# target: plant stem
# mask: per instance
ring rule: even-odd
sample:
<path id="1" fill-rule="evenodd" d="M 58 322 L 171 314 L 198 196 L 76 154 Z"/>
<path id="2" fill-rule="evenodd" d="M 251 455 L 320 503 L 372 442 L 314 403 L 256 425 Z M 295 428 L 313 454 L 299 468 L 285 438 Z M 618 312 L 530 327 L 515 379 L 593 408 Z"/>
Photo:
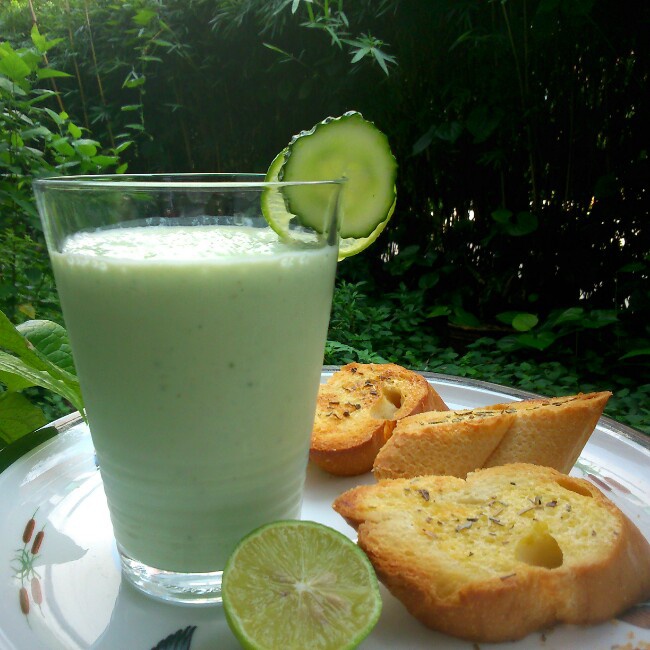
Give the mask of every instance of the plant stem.
<path id="1" fill-rule="evenodd" d="M 87 0 L 84 0 L 85 19 L 88 30 L 91 53 L 95 70 L 95 76 L 97 81 L 100 98 L 103 106 L 107 109 L 107 104 L 99 71 L 91 26 Z M 107 122 L 107 126 L 108 134 L 112 149 L 116 147 L 111 124 L 110 117 Z"/>
<path id="2" fill-rule="evenodd" d="M 54 90 L 57 102 L 61 113 L 65 112 L 65 110 L 61 96 L 54 78 L 51 78 L 50 81 L 53 90 Z M 29 7 L 33 23 L 38 28 L 38 23 L 37 18 L 33 4 L 32 0 L 28 0 Z M 49 63 L 46 53 L 43 52 L 42 55 L 45 62 L 48 67 Z"/>

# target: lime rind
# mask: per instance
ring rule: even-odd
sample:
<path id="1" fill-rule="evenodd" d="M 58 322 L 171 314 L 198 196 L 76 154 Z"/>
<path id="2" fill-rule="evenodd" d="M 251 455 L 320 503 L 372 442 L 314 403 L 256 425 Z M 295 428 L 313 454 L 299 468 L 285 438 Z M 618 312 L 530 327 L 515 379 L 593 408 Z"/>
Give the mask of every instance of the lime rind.
<path id="1" fill-rule="evenodd" d="M 338 531 L 314 522 L 292 520 L 270 523 L 254 531 L 241 541 L 227 563 L 222 584 L 223 605 L 227 621 L 233 632 L 243 646 L 255 650 L 282 649 L 340 650 L 355 648 L 372 630 L 380 616 L 382 602 L 374 570 L 367 556 L 348 538 Z"/>

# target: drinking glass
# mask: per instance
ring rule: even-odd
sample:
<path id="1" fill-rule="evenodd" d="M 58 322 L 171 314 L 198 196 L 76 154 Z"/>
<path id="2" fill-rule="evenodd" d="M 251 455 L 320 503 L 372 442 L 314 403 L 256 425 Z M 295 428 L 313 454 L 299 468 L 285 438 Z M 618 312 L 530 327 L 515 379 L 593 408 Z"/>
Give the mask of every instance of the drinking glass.
<path id="1" fill-rule="evenodd" d="M 261 175 L 212 175 L 65 176 L 34 181 L 34 189 L 70 340 L 124 575 L 139 589 L 159 599 L 189 603 L 219 602 L 222 569 L 238 541 L 254 528 L 276 519 L 299 518 L 309 445 L 330 311 L 338 249 L 338 181 L 299 183 L 266 183 Z M 319 204 L 323 220 L 312 228 L 301 226 L 290 210 L 290 197 L 302 193 Z M 284 223 L 289 235 L 277 236 L 260 213 L 262 203 Z"/>

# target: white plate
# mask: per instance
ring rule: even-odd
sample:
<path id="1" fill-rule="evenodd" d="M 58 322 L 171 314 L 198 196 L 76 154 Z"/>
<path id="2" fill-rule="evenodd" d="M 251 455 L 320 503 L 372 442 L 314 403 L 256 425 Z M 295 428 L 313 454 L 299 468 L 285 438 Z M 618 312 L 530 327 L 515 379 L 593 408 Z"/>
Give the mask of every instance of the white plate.
<path id="1" fill-rule="evenodd" d="M 158 646 L 159 650 L 227 650 L 239 648 L 225 621 L 221 607 L 188 607 L 169 605 L 145 597 L 122 580 L 102 486 L 87 428 L 76 418 L 66 417 L 56 423 L 61 433 L 28 453 L 0 474 L 0 650 L 62 649 L 145 650 Z M 592 480 L 626 513 L 650 540 L 650 439 L 607 418 L 602 418 L 572 473 Z M 493 650 L 562 650 L 571 649 L 608 650 L 614 647 L 650 649 L 650 604 L 644 604 L 617 620 L 593 627 L 563 626 L 530 635 L 520 642 L 490 645 Z M 478 646 L 427 630 L 408 615 L 400 603 L 382 588 L 384 608 L 378 625 L 362 645 L 362 649 L 430 648 L 475 650 Z M 341 479 L 309 467 L 303 517 L 329 525 L 354 538 L 354 533 L 330 507 L 335 497 L 343 491 L 360 483 L 374 481 L 370 475 Z M 424 373 L 451 408 L 467 408 L 526 398 L 532 395 L 486 383 Z M 27 523 L 32 517 L 36 524 L 29 543 L 21 540 Z M 43 534 L 40 549 L 34 556 L 30 549 L 40 530 Z M 20 591 L 24 585 L 30 610 L 21 608 Z M 332 372 L 325 369 L 323 379 Z"/>

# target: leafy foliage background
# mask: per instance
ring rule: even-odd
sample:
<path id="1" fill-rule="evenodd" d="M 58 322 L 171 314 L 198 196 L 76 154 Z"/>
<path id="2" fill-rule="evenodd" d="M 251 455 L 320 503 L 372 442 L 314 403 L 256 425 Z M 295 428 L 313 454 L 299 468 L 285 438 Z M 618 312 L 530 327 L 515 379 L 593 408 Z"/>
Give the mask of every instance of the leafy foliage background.
<path id="1" fill-rule="evenodd" d="M 647 156 L 648 3 L 620 3 L 613 0 L 359 0 L 355 1 L 255 0 L 11 0 L 0 7 L 0 253 L 0 307 L 16 323 L 33 317 L 59 319 L 58 305 L 31 197 L 30 180 L 39 174 L 99 171 L 263 171 L 292 135 L 325 117 L 356 108 L 388 135 L 400 166 L 397 211 L 386 232 L 370 249 L 340 265 L 326 362 L 386 358 L 409 366 L 497 381 L 549 395 L 607 387 L 615 392 L 607 413 L 650 433 L 650 233 L 647 190 Z M 17 73 L 9 48 L 28 67 Z M 46 406 L 49 415 L 67 407 L 57 402 Z"/>

